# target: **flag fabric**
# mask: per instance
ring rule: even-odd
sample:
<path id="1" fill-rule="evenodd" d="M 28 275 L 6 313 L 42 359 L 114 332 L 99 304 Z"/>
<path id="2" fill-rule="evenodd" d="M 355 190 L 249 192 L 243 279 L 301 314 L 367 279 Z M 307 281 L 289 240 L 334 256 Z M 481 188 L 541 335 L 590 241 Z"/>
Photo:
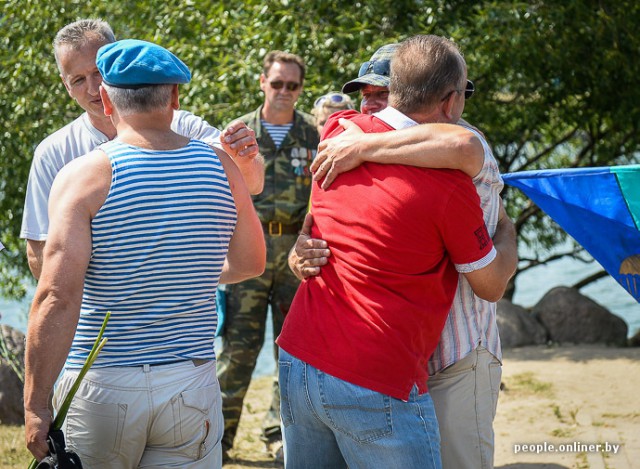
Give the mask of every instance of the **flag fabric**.
<path id="1" fill-rule="evenodd" d="M 616 281 L 621 285 L 640 303 L 640 165 L 528 171 L 512 173 L 503 175 L 504 182 L 519 189 L 590 253 Z"/>

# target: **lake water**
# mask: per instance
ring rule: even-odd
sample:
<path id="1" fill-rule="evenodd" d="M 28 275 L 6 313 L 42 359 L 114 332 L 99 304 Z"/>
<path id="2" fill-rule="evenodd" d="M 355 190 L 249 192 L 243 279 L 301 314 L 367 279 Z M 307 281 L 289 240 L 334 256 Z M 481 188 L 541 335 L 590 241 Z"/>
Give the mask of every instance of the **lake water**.
<path id="1" fill-rule="evenodd" d="M 516 283 L 516 293 L 514 297 L 514 303 L 527 307 L 535 305 L 547 291 L 556 286 L 570 286 L 591 274 L 601 270 L 600 266 L 596 263 L 585 264 L 581 262 L 569 259 L 562 259 L 546 265 L 536 267 L 518 276 Z M 629 327 L 629 338 L 640 330 L 640 305 L 622 288 L 611 277 L 607 276 L 581 289 L 581 293 L 589 297 L 626 321 Z M 21 331 L 25 331 L 30 298 L 20 302 L 10 301 L 0 299 L 0 323 L 7 324 Z M 272 373 L 274 369 L 274 364 L 272 342 L 273 338 L 270 319 L 267 326 L 265 345 L 259 356 L 255 371 L 253 376 L 260 376 Z M 219 341 L 215 344 L 219 349 Z"/>

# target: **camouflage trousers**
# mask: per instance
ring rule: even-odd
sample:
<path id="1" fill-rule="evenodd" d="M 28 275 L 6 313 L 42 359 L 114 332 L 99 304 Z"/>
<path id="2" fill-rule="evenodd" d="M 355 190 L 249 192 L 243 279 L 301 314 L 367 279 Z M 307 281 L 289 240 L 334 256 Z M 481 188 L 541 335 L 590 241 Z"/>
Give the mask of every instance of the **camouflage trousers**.
<path id="1" fill-rule="evenodd" d="M 221 348 L 217 358 L 217 373 L 222 395 L 224 423 L 223 449 L 227 450 L 232 448 L 242 411 L 243 403 L 256 363 L 257 358 L 264 342 L 268 306 L 271 305 L 273 324 L 273 338 L 277 338 L 281 331 L 283 322 L 299 284 L 299 281 L 290 270 L 287 263 L 288 252 L 295 243 L 298 235 L 283 235 L 278 237 L 266 235 L 267 253 L 267 262 L 264 274 L 260 277 L 236 284 L 226 286 L 226 319 Z M 280 435 L 280 401 L 277 364 L 277 346 L 273 343 L 269 343 L 273 350 L 276 366 L 273 382 L 271 407 L 264 418 L 262 432 L 263 439 Z"/>

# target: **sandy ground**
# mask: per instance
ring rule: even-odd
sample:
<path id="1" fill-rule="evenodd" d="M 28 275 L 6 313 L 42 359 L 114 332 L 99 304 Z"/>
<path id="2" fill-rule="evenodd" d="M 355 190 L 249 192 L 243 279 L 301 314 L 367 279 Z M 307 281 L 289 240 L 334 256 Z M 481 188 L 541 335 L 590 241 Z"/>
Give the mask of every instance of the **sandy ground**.
<path id="1" fill-rule="evenodd" d="M 570 347 L 529 347 L 505 351 L 503 374 L 505 389 L 501 394 L 494 427 L 496 434 L 496 466 L 502 468 L 588 468 L 592 469 L 607 468 L 615 469 L 640 468 L 640 348 L 609 348 L 585 346 Z M 521 444 L 535 444 L 535 453 L 516 452 Z M 617 455 L 613 445 L 620 445 Z"/>
<path id="2" fill-rule="evenodd" d="M 495 466 L 501 469 L 615 469 L 640 468 L 640 348 L 610 348 L 598 346 L 575 346 L 553 347 L 539 346 L 508 350 L 504 352 L 503 383 L 495 424 L 496 442 Z M 229 469 L 252 468 L 276 468 L 265 452 L 263 443 L 259 440 L 260 424 L 269 398 L 270 378 L 261 378 L 253 381 L 248 394 L 235 448 L 231 454 L 235 459 L 224 467 Z M 613 445 L 619 445 L 615 455 Z"/>

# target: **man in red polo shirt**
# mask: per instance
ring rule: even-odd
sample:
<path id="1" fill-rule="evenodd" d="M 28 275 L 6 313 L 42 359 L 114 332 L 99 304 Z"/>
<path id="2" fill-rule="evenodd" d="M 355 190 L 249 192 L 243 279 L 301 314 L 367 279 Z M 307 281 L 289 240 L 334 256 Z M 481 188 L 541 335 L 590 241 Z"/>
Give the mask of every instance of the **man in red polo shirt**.
<path id="1" fill-rule="evenodd" d="M 458 273 L 463 273 L 478 295 L 494 302 L 502 295 L 511 272 L 504 273 L 505 256 L 494 245 L 485 227 L 475 188 L 468 177 L 456 170 L 435 170 L 396 165 L 365 164 L 343 175 L 326 192 L 315 182 L 312 191 L 313 230 L 310 236 L 328 241 L 333 253 L 319 275 L 305 280 L 298 291 L 277 342 L 282 349 L 279 362 L 286 464 L 295 467 L 440 467 L 438 428 L 433 405 L 427 390 L 427 361 L 435 348 L 456 290 Z M 393 60 L 389 101 L 391 106 L 372 117 L 351 111 L 336 114 L 326 123 L 324 138 L 341 132 L 337 119 L 343 116 L 358 124 L 365 132 L 384 132 L 426 122 L 457 122 L 463 112 L 467 69 L 464 60 L 453 43 L 437 36 L 417 36 L 402 43 Z"/>

